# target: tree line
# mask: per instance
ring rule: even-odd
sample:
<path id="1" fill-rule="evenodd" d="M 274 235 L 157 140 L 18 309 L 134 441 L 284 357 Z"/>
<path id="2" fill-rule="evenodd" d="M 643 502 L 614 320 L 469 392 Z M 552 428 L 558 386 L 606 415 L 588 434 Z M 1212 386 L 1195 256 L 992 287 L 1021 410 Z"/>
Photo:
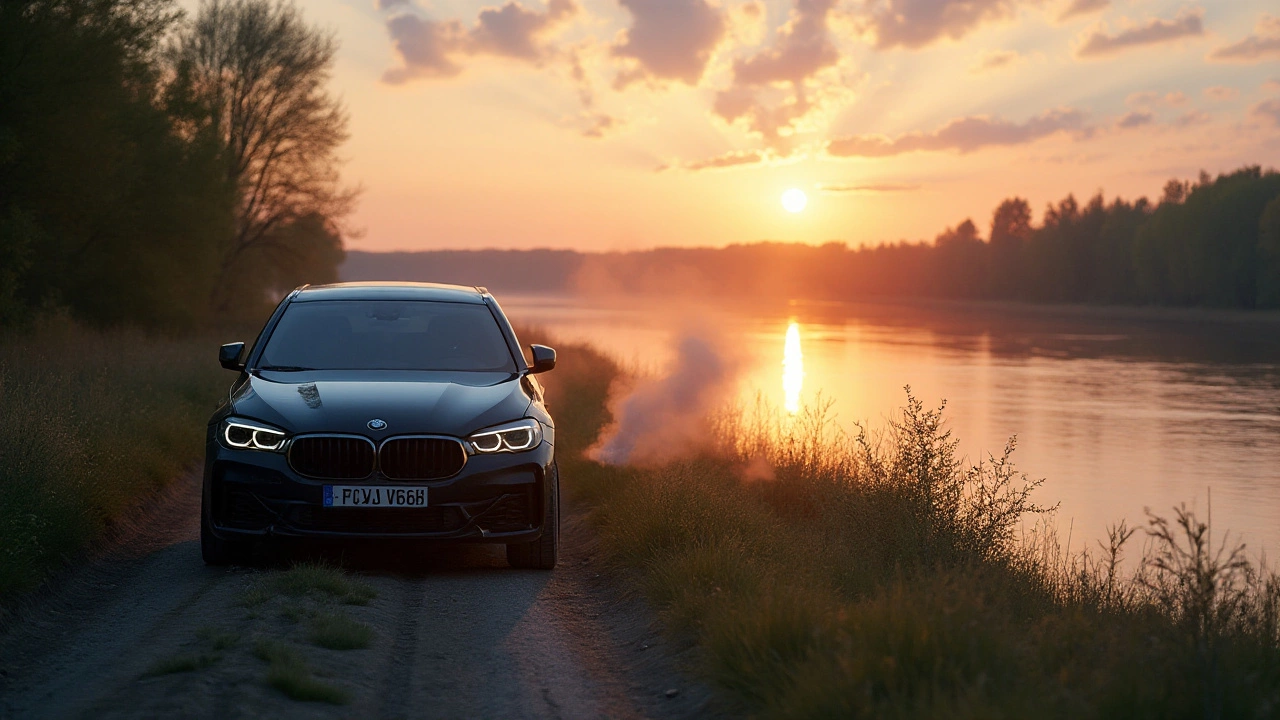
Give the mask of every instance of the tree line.
<path id="1" fill-rule="evenodd" d="M 0 4 L 0 325 L 20 325 L 38 313 L 61 309 L 86 322 L 105 325 L 125 323 L 164 327 L 231 321 L 260 314 L 278 293 L 299 283 L 332 280 L 343 257 L 342 222 L 354 196 L 339 183 L 336 151 L 346 137 L 346 113 L 326 88 L 337 47 L 333 36 L 308 25 L 296 5 L 268 0 L 205 0 L 193 16 L 185 16 L 171 0 L 6 0 Z"/>
<path id="2" fill-rule="evenodd" d="M 573 281 L 565 289 L 612 293 L 654 293 L 848 300 L 881 297 L 915 297 L 972 300 L 1260 308 L 1280 308 L 1280 172 L 1250 166 L 1213 178 L 1204 173 L 1195 181 L 1169 180 L 1159 201 L 1114 199 L 1108 202 L 1101 193 L 1082 203 L 1071 195 L 1047 207 L 1037 225 L 1027 199 L 1008 198 L 995 209 L 986 231 L 970 218 L 942 231 L 932 242 L 901 242 L 852 249 L 842 242 L 812 245 L 763 242 L 718 248 L 661 248 L 641 252 L 585 254 L 573 259 Z M 429 275 L 433 264 L 456 274 L 460 258 L 450 257 L 447 263 L 424 261 L 421 266 Z M 485 270 L 476 266 L 474 276 L 484 280 Z M 375 264 L 361 257 L 361 267 Z"/>

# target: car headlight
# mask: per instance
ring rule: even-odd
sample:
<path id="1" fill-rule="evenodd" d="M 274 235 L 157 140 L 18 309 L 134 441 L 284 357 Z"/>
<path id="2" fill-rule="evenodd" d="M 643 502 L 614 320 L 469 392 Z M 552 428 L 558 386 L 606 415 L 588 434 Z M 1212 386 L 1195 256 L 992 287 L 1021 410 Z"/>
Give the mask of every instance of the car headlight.
<path id="1" fill-rule="evenodd" d="M 222 439 L 228 447 L 239 449 L 249 449 L 267 451 L 280 451 L 283 447 L 287 438 L 286 433 L 276 428 L 257 422 L 234 418 L 230 418 L 223 421 L 221 433 Z"/>
<path id="2" fill-rule="evenodd" d="M 543 435 L 541 425 L 537 420 L 529 418 L 479 431 L 468 436 L 468 442 L 475 452 L 483 454 L 506 452 L 519 452 L 535 448 L 541 443 Z"/>

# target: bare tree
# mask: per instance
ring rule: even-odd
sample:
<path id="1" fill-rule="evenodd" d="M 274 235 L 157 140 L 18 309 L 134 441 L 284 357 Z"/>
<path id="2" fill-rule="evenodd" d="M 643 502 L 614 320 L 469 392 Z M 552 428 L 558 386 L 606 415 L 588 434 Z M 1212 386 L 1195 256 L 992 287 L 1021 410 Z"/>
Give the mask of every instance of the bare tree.
<path id="1" fill-rule="evenodd" d="M 347 116 L 340 102 L 326 91 L 337 47 L 334 35 L 308 25 L 295 5 L 285 0 L 204 0 L 194 21 L 175 38 L 168 50 L 172 78 L 169 90 L 170 103 L 185 108 L 188 133 L 212 133 L 224 148 L 228 180 L 238 191 L 235 232 L 225 255 L 218 285 L 225 292 L 228 276 L 248 257 L 268 249 L 274 257 L 289 254 L 287 227 L 304 218 L 323 218 L 332 225 L 349 211 L 355 194 L 339 186 L 337 148 L 347 139 Z M 215 307 L 228 301 L 215 292 Z"/>

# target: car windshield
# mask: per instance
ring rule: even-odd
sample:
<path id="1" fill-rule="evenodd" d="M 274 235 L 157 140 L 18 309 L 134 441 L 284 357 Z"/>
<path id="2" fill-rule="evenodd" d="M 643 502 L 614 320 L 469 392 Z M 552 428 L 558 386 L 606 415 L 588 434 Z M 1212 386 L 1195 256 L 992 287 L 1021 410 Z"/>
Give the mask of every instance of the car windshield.
<path id="1" fill-rule="evenodd" d="M 258 370 L 290 371 L 343 369 L 364 370 L 515 371 L 515 364 L 499 325 L 487 305 L 443 302 L 366 300 L 362 301 L 307 301 L 290 303 L 268 340 L 258 364 Z"/>

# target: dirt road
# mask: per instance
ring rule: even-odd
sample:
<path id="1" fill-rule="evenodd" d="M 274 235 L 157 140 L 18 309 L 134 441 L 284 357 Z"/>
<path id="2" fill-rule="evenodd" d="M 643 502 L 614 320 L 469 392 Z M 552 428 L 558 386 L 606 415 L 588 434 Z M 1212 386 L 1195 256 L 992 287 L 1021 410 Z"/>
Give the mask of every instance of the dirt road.
<path id="1" fill-rule="evenodd" d="M 113 547 L 11 618 L 0 638 L 0 718 L 269 717 L 402 718 L 565 718 L 704 717 L 710 710 L 707 690 L 681 679 L 676 660 L 638 600 L 619 596 L 616 583 L 597 567 L 590 533 L 570 511 L 565 530 L 566 547 L 558 569 L 550 573 L 510 570 L 499 547 L 447 548 L 408 563 L 403 548 L 379 547 L 345 558 L 346 573 L 322 570 L 304 577 L 281 569 L 218 569 L 201 564 L 197 540 L 199 479 L 192 475 L 179 480 L 117 537 Z"/>

